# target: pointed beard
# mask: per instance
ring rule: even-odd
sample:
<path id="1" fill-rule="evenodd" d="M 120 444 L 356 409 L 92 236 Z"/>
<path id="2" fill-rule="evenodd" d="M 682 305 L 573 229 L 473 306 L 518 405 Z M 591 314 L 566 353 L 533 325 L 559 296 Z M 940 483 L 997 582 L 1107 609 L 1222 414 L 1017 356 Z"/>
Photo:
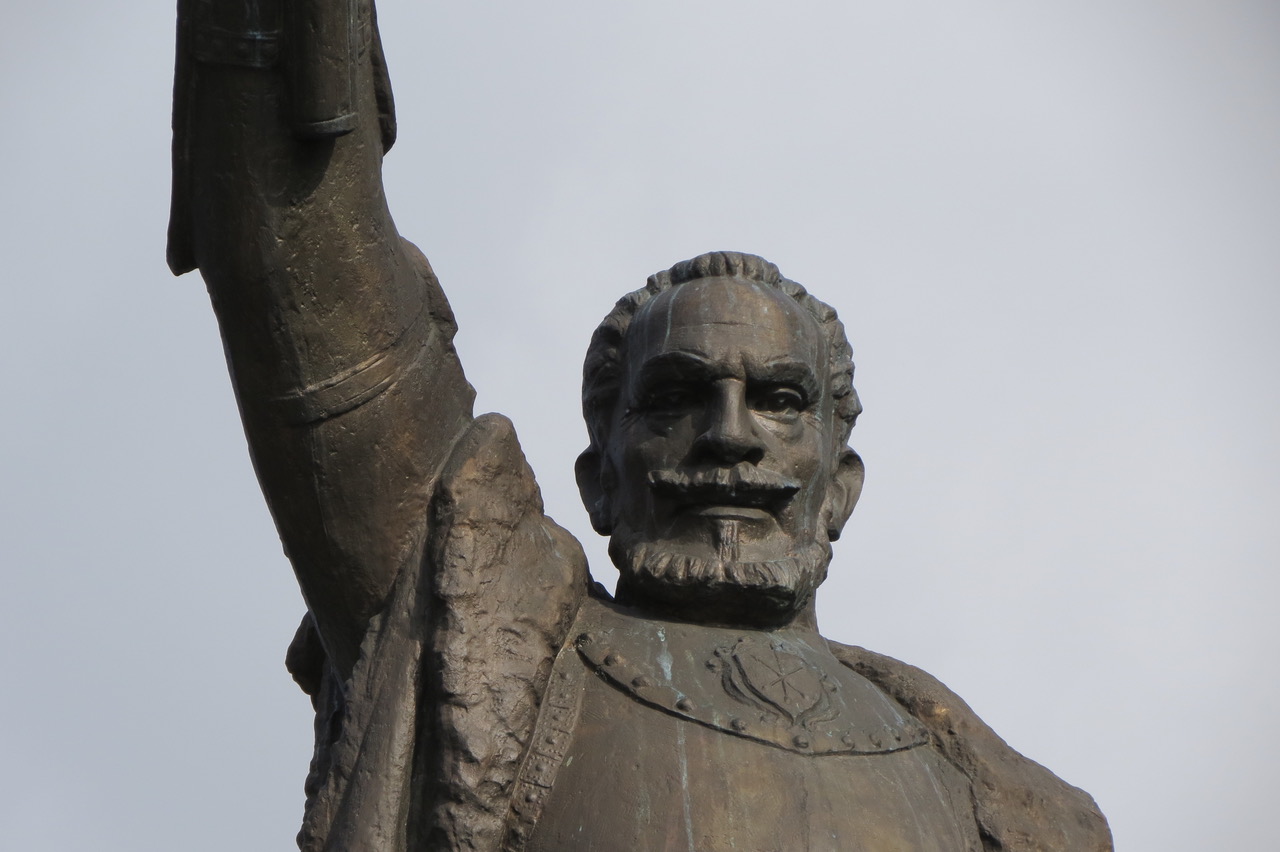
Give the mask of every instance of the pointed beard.
<path id="1" fill-rule="evenodd" d="M 774 621 L 792 616 L 807 604 L 825 578 L 831 557 L 831 547 L 824 536 L 788 556 L 764 561 L 742 561 L 738 559 L 738 523 L 724 520 L 714 530 L 715 556 L 709 558 L 663 550 L 648 543 L 623 543 L 616 535 L 610 543 L 609 554 L 622 575 L 619 597 L 639 597 L 665 604 L 674 613 L 697 613 L 708 608 L 712 618 L 724 619 L 728 615 L 740 615 L 751 620 Z"/>

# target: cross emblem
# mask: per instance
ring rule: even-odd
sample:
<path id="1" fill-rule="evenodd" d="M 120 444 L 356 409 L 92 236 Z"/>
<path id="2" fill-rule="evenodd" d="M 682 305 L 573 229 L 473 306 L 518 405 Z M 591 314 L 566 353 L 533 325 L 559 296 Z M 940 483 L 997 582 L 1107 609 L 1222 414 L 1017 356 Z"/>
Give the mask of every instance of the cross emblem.
<path id="1" fill-rule="evenodd" d="M 821 676 L 801 657 L 775 649 L 741 648 L 734 653 L 733 658 L 746 686 L 759 698 L 781 711 L 792 721 L 817 705 L 825 692 Z"/>

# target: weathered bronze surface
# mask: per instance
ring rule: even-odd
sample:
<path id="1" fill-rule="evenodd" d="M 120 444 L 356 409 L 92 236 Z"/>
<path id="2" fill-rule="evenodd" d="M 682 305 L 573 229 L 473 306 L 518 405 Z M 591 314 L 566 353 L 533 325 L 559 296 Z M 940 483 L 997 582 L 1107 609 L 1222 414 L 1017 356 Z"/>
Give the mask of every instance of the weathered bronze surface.
<path id="1" fill-rule="evenodd" d="M 176 274 L 199 267 L 211 292 L 257 473 L 309 608 L 289 653 L 289 667 L 316 707 L 316 747 L 300 844 L 302 850 L 441 850 L 1110 850 L 1108 826 L 1089 797 L 1010 749 L 956 696 L 927 674 L 891 659 L 826 641 L 817 633 L 813 597 L 862 487 L 862 462 L 846 443 L 858 412 L 850 349 L 835 313 L 758 256 L 717 251 L 674 266 L 623 298 L 591 339 L 582 396 L 592 442 L 576 463 L 584 503 L 621 573 L 616 600 L 591 581 L 579 544 L 548 518 L 509 421 L 471 414 L 472 394 L 451 345 L 455 321 L 426 258 L 397 234 L 383 198 L 380 164 L 396 130 L 371 0 L 180 0 L 174 124 L 174 196 L 168 260 Z"/>

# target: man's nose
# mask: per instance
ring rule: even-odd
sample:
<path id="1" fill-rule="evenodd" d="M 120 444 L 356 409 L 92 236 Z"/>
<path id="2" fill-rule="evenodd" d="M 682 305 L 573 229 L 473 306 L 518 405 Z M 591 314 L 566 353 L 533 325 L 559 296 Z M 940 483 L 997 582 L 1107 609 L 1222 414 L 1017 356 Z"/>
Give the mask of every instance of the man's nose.
<path id="1" fill-rule="evenodd" d="M 698 460 L 734 464 L 741 462 L 760 463 L 763 459 L 765 446 L 747 402 L 744 382 L 726 378 L 713 386 L 713 396 L 704 412 L 706 420 L 703 431 L 694 442 L 694 450 Z"/>

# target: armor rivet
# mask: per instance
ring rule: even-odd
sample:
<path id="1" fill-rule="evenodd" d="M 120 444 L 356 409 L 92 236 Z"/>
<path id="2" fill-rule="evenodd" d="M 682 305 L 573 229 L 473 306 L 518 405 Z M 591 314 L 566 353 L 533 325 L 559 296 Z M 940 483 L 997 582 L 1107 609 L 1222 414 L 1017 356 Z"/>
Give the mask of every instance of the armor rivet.
<path id="1" fill-rule="evenodd" d="M 687 698 L 681 698 L 676 703 L 676 708 L 684 712 L 688 712 L 692 710 L 692 704 Z"/>
<path id="2" fill-rule="evenodd" d="M 641 675 L 634 678 L 631 682 L 633 687 L 642 688 L 652 685 L 652 681 L 648 677 Z"/>
<path id="3" fill-rule="evenodd" d="M 535 802 L 537 798 L 535 793 L 531 792 L 526 794 L 525 798 L 526 802 L 533 803 Z"/>
<path id="4" fill-rule="evenodd" d="M 878 748 L 882 746 L 882 740 L 878 734 L 871 734 L 870 739 L 873 745 Z"/>
<path id="5" fill-rule="evenodd" d="M 799 748 L 808 748 L 810 744 L 810 740 L 806 737 L 802 735 L 798 735 L 793 738 L 794 745 Z"/>
<path id="6" fill-rule="evenodd" d="M 710 659 L 706 661 L 706 667 L 711 670 L 714 670 L 719 667 L 715 659 Z"/>
<path id="7" fill-rule="evenodd" d="M 607 666 L 614 666 L 618 664 L 619 658 L 617 654 L 610 652 L 604 658 L 604 664 Z"/>
<path id="8" fill-rule="evenodd" d="M 739 718 L 733 718 L 730 723 L 732 728 L 736 731 L 742 732 L 747 727 L 746 722 Z"/>
<path id="9" fill-rule="evenodd" d="M 854 745 L 854 737 L 850 734 L 847 733 L 842 736 L 841 740 L 844 745 L 851 747 Z"/>

